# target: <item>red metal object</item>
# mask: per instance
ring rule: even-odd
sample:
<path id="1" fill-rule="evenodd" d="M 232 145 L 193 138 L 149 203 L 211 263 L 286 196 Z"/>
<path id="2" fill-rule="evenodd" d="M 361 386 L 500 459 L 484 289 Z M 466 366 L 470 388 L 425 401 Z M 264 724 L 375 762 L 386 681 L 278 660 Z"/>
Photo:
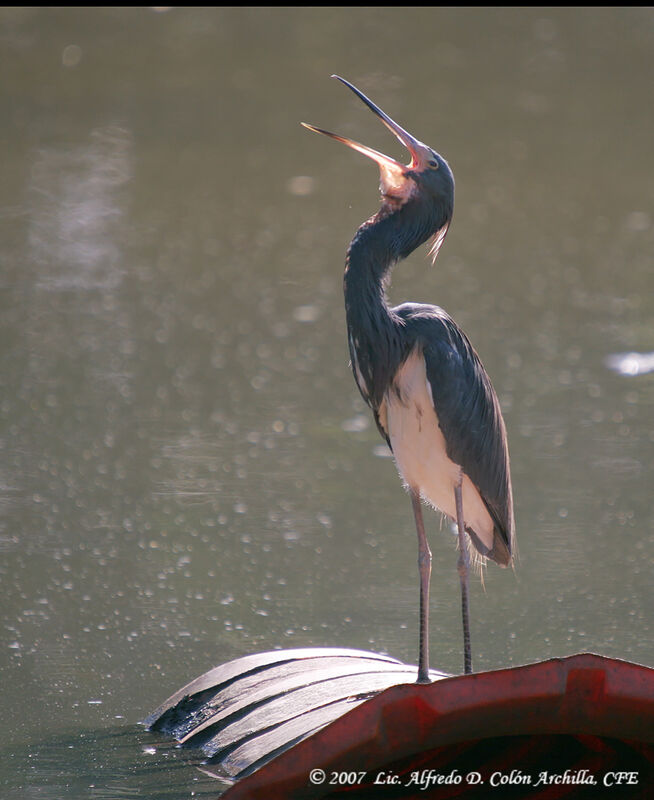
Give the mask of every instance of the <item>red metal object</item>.
<path id="1" fill-rule="evenodd" d="M 430 685 L 396 685 L 367 701 L 234 785 L 223 796 L 223 800 L 285 800 L 334 796 L 379 797 L 479 797 L 572 798 L 601 796 L 642 798 L 654 796 L 654 670 L 627 662 L 584 654 L 514 668 L 443 679 Z M 462 782 L 421 787 L 431 779 L 429 769 L 453 781 L 460 774 Z M 637 773 L 636 784 L 626 782 L 634 777 L 612 777 L 609 773 Z M 537 783 L 543 771 L 560 783 Z M 393 785 L 374 783 L 398 776 L 400 783 Z M 417 771 L 425 774 L 422 785 L 410 778 Z M 567 768 L 576 783 L 562 783 Z M 337 783 L 349 780 L 349 773 L 358 777 L 349 787 Z M 469 784 L 471 774 L 478 775 L 483 784 Z M 324 772 L 325 782 L 316 782 Z M 590 777 L 595 783 L 580 783 Z"/>
<path id="2" fill-rule="evenodd" d="M 308 649 L 247 656 L 204 674 L 165 702 L 146 722 L 153 730 L 166 731 L 187 746 L 200 747 L 208 758 L 201 769 L 218 777 L 238 779 L 222 796 L 223 800 L 303 800 L 311 798 L 379 799 L 437 798 L 555 800 L 606 797 L 610 800 L 654 798 L 654 669 L 587 653 L 508 669 L 450 677 L 436 672 L 430 685 L 412 683 L 415 669 L 389 658 L 359 651 Z"/>

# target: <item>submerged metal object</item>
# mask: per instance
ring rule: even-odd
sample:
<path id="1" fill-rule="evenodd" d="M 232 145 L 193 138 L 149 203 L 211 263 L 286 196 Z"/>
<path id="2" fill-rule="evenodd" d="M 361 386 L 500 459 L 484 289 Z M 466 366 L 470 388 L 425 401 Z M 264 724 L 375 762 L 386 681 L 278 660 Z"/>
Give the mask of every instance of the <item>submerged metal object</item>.
<path id="1" fill-rule="evenodd" d="M 216 775 L 228 780 L 240 779 L 315 732 L 390 686 L 415 681 L 418 669 L 390 657 L 364 651 L 334 648 L 308 648 L 276 651 L 243 657 L 209 671 L 175 693 L 144 721 L 149 730 L 165 732 L 187 747 L 197 747 L 210 761 Z M 429 675 L 435 681 L 448 676 L 435 670 Z"/>
<path id="2" fill-rule="evenodd" d="M 636 775 L 630 784 L 621 783 L 616 798 L 646 798 L 654 780 L 654 669 L 588 653 L 517 667 L 454 677 L 432 672 L 432 684 L 414 684 L 417 669 L 385 656 L 353 650 L 310 648 L 246 656 L 210 671 L 177 692 L 145 721 L 150 730 L 172 735 L 185 747 L 199 747 L 205 758 L 200 769 L 233 784 L 223 795 L 224 800 L 292 800 L 302 798 L 340 797 L 373 798 L 446 797 L 487 798 L 498 776 L 520 773 L 525 784 L 523 795 L 512 785 L 499 789 L 501 796 L 548 800 L 558 797 L 593 798 L 602 791 L 604 776 L 630 772 Z M 442 775 L 460 775 L 461 781 L 423 791 L 411 777 L 430 770 Z M 558 795 L 556 785 L 537 782 L 540 774 L 565 775 L 570 776 Z M 340 775 L 354 776 L 355 784 L 331 779 Z M 393 775 L 394 782 L 378 783 Z"/>

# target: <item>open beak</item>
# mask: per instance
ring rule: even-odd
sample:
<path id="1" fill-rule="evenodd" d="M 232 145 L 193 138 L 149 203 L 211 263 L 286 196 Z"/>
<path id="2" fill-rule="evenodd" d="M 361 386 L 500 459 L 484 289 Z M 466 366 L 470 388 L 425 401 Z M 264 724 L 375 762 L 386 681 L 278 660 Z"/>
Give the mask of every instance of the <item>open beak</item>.
<path id="1" fill-rule="evenodd" d="M 408 165 L 404 165 L 394 159 L 355 141 L 305 123 L 300 123 L 308 129 L 328 136 L 340 142 L 370 158 L 379 165 L 381 176 L 381 190 L 385 196 L 404 197 L 411 191 L 406 177 L 408 172 L 425 170 L 431 157 L 431 150 L 425 145 L 416 139 L 393 120 L 358 89 L 346 80 L 336 75 L 332 75 L 351 89 L 381 120 L 384 124 L 408 150 L 411 155 L 411 161 Z"/>

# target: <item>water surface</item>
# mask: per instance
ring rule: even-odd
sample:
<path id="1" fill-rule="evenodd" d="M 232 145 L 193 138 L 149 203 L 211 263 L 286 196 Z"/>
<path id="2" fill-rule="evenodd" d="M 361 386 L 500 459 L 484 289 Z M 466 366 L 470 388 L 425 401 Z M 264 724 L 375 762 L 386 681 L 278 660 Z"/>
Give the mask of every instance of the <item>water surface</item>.
<path id="1" fill-rule="evenodd" d="M 489 669 L 588 650 L 652 665 L 654 380 L 652 372 L 614 369 L 611 356 L 654 350 L 654 235 L 651 169 L 654 12 L 646 9 L 245 9 L 5 9 L 1 11 L 3 180 L 0 184 L 0 577 L 3 595 L 0 664 L 5 725 L 0 782 L 4 799 L 216 796 L 219 787 L 173 749 L 140 730 L 137 724 L 171 692 L 210 667 L 247 653 L 298 646 L 347 646 L 384 652 L 414 663 L 417 634 L 416 542 L 410 506 L 349 373 L 340 281 L 344 251 L 357 226 L 377 208 L 377 173 L 367 160 L 299 128 L 304 119 L 400 157 L 402 149 L 367 109 L 329 75 L 335 71 L 356 83 L 398 121 L 449 159 L 458 184 L 455 218 L 435 268 L 419 250 L 395 273 L 391 299 L 439 303 L 455 317 L 475 344 L 501 397 L 510 441 L 520 556 L 515 572 L 490 568 L 471 588 L 475 668 Z M 460 672 L 462 660 L 455 539 L 433 513 L 427 518 L 434 557 L 432 585 L 432 662 L 444 671 Z"/>

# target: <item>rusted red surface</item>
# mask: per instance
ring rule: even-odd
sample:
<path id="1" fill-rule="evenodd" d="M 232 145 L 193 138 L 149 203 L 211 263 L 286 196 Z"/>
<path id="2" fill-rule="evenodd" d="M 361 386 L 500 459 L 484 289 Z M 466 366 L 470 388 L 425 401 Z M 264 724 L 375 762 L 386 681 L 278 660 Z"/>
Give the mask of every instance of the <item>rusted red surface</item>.
<path id="1" fill-rule="evenodd" d="M 407 684 L 393 686 L 373 697 L 239 781 L 223 795 L 223 800 L 289 800 L 326 797 L 373 798 L 518 798 L 549 800 L 556 798 L 654 798 L 654 669 L 589 653 L 513 668 L 446 678 L 429 685 Z M 420 774 L 427 780 L 450 780 L 449 784 L 419 785 Z M 554 783 L 538 782 L 541 774 L 553 776 Z M 479 775 L 479 782 L 469 782 L 472 774 Z"/>

